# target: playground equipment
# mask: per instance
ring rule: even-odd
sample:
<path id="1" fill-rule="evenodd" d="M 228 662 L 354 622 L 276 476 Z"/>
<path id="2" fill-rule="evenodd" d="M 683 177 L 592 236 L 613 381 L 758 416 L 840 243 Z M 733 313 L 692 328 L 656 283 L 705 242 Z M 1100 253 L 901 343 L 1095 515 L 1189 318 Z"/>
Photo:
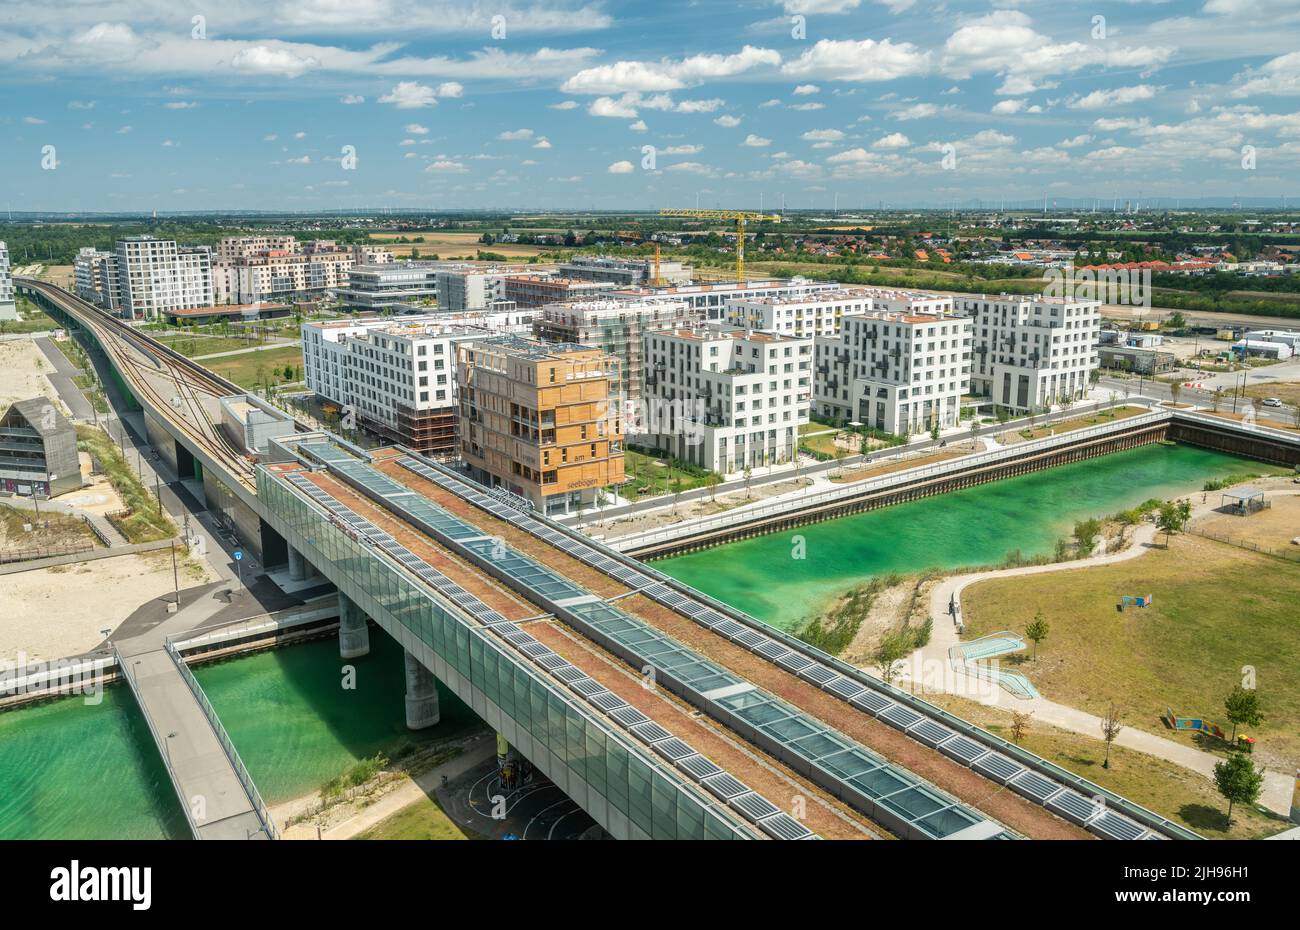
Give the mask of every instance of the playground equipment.
<path id="1" fill-rule="evenodd" d="M 1133 596 L 1127 595 L 1121 596 L 1120 602 L 1117 606 L 1117 609 L 1122 612 L 1127 606 L 1134 606 L 1142 608 L 1150 607 L 1153 602 L 1153 595 L 1148 595 L 1142 596 Z"/>
<path id="2" fill-rule="evenodd" d="M 1164 719 L 1165 724 L 1175 730 L 1203 732 L 1225 741 L 1227 737 L 1223 730 L 1217 725 L 1209 722 L 1202 718 L 1194 717 L 1184 717 L 1175 715 L 1171 708 L 1167 708 L 1167 713 Z"/>

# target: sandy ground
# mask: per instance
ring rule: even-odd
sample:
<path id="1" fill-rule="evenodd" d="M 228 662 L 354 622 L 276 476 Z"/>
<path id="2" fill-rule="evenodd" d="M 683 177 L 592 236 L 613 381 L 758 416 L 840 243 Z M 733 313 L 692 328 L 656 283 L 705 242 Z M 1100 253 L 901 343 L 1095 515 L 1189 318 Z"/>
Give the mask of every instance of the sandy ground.
<path id="1" fill-rule="evenodd" d="M 172 564 L 164 549 L 162 557 L 129 555 L 78 564 L 0 576 L 4 607 L 0 622 L 0 663 L 17 661 L 21 652 L 27 662 L 53 659 L 84 653 L 103 641 L 102 628 L 116 627 L 145 602 L 174 592 Z M 199 580 L 193 568 L 182 577 L 182 584 L 192 585 L 217 580 L 213 575 Z"/>
<path id="2" fill-rule="evenodd" d="M 14 402 L 40 396 L 44 396 L 53 400 L 60 411 L 66 415 L 68 411 L 45 375 L 54 371 L 53 367 L 31 339 L 0 341 L 0 408 L 6 408 Z"/>
<path id="3" fill-rule="evenodd" d="M 1247 516 L 1242 516 L 1220 513 L 1212 513 L 1195 521 L 1194 528 L 1241 545 L 1251 545 L 1293 552 L 1300 557 L 1300 545 L 1292 545 L 1291 540 L 1300 538 L 1300 495 L 1293 493 L 1300 488 L 1286 479 L 1250 481 L 1250 485 L 1265 490 L 1267 499 L 1271 505 L 1269 509 Z M 1211 502 L 1223 492 L 1208 492 Z"/>
<path id="4" fill-rule="evenodd" d="M 88 452 L 80 452 L 79 457 L 83 481 L 90 484 L 77 491 L 68 493 L 57 498 L 58 503 L 73 507 L 80 511 L 100 515 L 116 512 L 125 509 L 123 502 L 111 483 L 105 475 L 92 475 L 92 458 Z"/>

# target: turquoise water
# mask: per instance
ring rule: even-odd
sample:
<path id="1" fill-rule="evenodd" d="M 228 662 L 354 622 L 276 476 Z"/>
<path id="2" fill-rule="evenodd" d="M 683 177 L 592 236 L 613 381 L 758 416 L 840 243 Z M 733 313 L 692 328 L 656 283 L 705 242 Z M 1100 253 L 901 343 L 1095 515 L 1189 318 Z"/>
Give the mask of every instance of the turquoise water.
<path id="1" fill-rule="evenodd" d="M 351 661 L 357 671 L 356 690 L 342 689 L 337 641 L 326 639 L 196 668 L 196 674 L 268 805 L 314 791 L 361 759 L 382 751 L 392 759 L 405 747 L 455 735 L 481 725 L 468 707 L 440 687 L 442 723 L 428 730 L 410 734 L 404 726 L 404 673 L 401 647 L 388 636 L 372 628 L 370 656 Z M 188 827 L 144 720 L 126 688 L 110 687 L 98 707 L 72 697 L 0 714 L 0 838 L 187 838 Z"/>
<path id="2" fill-rule="evenodd" d="M 1059 537 L 1069 536 L 1076 520 L 1110 515 L 1154 497 L 1167 498 L 1199 490 L 1207 480 L 1235 473 L 1266 471 L 1261 463 L 1192 447 L 1155 444 L 896 506 L 743 541 L 656 562 L 656 567 L 704 592 L 781 628 L 790 628 L 802 619 L 817 614 L 836 594 L 871 577 L 892 572 L 910 573 L 929 568 L 954 568 L 1000 562 L 1016 548 L 1027 556 L 1052 552 Z M 804 559 L 795 558 L 797 538 L 804 540 Z"/>

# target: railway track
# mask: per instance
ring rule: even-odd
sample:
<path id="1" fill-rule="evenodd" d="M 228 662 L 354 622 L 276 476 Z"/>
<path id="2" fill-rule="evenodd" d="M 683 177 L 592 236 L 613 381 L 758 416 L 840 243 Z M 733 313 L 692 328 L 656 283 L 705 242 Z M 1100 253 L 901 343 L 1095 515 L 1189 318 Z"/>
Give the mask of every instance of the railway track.
<path id="1" fill-rule="evenodd" d="M 247 486 L 254 489 L 254 465 L 226 437 L 204 408 L 201 395 L 217 398 L 246 393 L 240 386 L 212 372 L 178 352 L 140 332 L 123 321 L 104 313 L 57 286 L 28 278 L 16 278 L 15 283 L 40 293 L 92 332 L 119 372 L 137 394 L 148 398 L 160 413 L 171 411 L 169 418 L 216 461 Z M 171 386 L 171 396 L 159 385 L 160 381 Z"/>

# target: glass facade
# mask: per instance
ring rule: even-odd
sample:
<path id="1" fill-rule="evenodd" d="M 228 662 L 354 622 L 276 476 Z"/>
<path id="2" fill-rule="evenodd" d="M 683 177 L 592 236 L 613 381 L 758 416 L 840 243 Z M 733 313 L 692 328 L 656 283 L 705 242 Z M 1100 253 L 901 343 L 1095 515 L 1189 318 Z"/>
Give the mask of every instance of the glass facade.
<path id="1" fill-rule="evenodd" d="M 716 808 L 716 802 L 696 792 L 544 678 L 483 631 L 442 605 L 430 590 L 329 521 L 323 513 L 266 470 L 257 469 L 258 494 L 270 524 L 392 636 L 420 659 L 431 671 L 616 838 L 691 839 L 734 839 L 750 835 Z"/>

